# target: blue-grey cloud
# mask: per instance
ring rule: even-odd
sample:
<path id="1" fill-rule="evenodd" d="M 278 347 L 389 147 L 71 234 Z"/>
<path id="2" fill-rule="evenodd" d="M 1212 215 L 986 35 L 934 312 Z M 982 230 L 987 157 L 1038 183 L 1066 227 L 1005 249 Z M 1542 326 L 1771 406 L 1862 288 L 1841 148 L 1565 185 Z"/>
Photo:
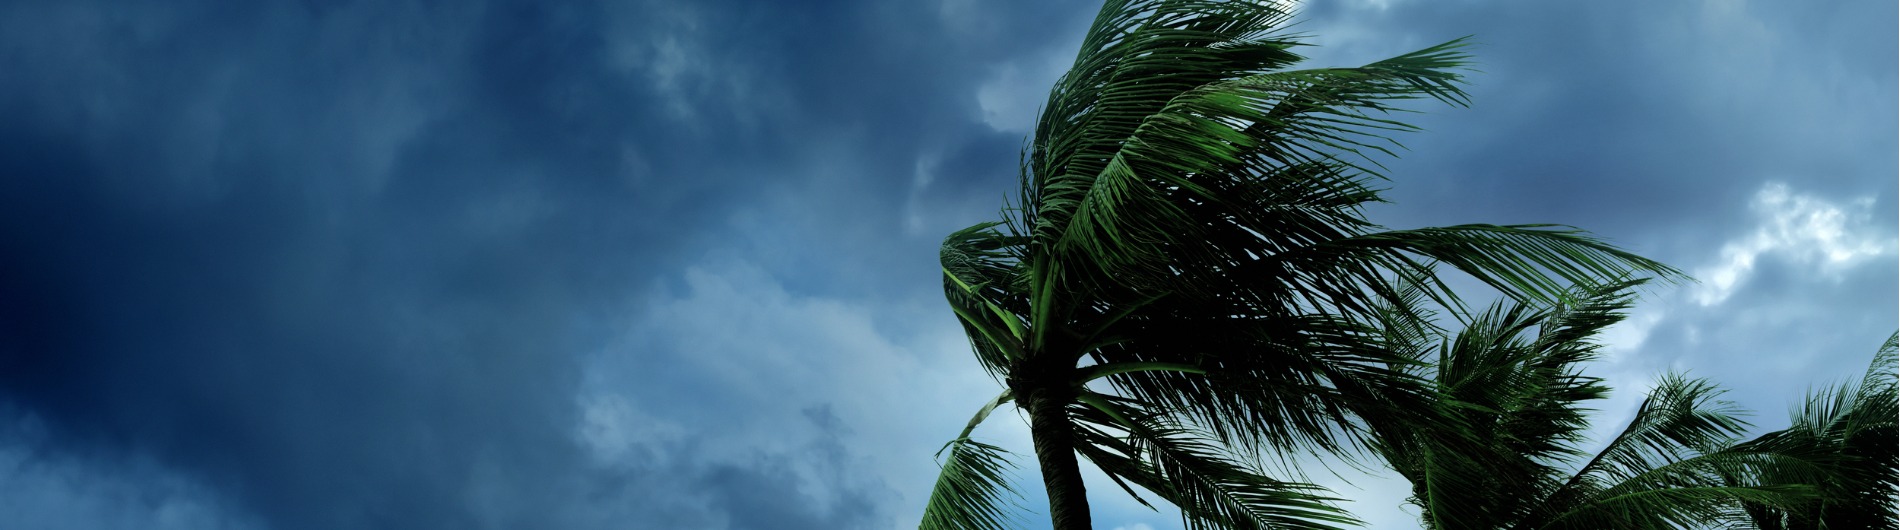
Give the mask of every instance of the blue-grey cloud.
<path id="1" fill-rule="evenodd" d="M 273 528 L 520 526 L 559 518 L 580 498 L 639 507 L 641 494 L 683 484 L 701 500 L 623 512 L 619 524 L 648 515 L 730 523 L 736 527 L 860 528 L 882 507 L 848 494 L 834 510 L 817 511 L 791 493 L 775 454 L 754 462 L 701 462 L 689 453 L 635 478 L 591 468 L 572 436 L 581 357 L 614 333 L 595 324 L 626 311 L 641 289 L 749 198 L 813 177 L 784 166 L 821 138 L 868 141 L 851 152 L 910 151 L 912 135 L 888 130 L 952 129 L 955 113 L 928 104 L 954 97 L 922 75 L 951 62 L 918 55 L 926 46 L 891 47 L 899 35 L 931 39 L 935 13 L 888 13 L 869 5 L 804 6 L 752 14 L 710 6 L 495 3 L 463 5 L 334 3 L 276 6 L 207 2 L 137 10 L 102 4 L 30 3 L 8 6 L 1 106 L 11 118 L 0 132 L 0 248 L 8 257 L 0 278 L 0 398 L 44 421 L 50 435 L 33 450 L 150 457 Z M 869 172 L 849 175 L 865 196 L 892 194 L 906 183 Z M 897 217 L 896 206 L 869 202 L 860 212 L 882 221 Z M 872 156 L 869 169 L 910 166 L 911 159 Z M 589 497 L 598 480 L 636 485 Z M 834 20 L 846 27 L 837 33 L 807 30 Z M 647 17 L 668 9 L 683 18 Z"/>
<path id="2" fill-rule="evenodd" d="M 944 231 L 989 219 L 1013 192 L 1025 125 L 1098 5 L 1090 2 L 674 2 L 373 2 L 231 3 L 12 2 L 0 13 L 0 265 L 0 435 L 1 489 L 58 483 L 17 524 L 53 527 L 598 527 L 865 528 L 907 523 L 932 472 L 929 455 L 988 394 L 937 299 L 936 243 Z M 1731 383 L 1771 426 L 1796 387 L 1854 373 L 1895 321 L 1893 251 L 1831 264 L 1794 243 L 1761 250 L 1748 269 L 1724 268 L 1775 219 L 1757 200 L 1770 188 L 1846 213 L 1840 233 L 1892 246 L 1895 236 L 1894 5 L 1838 2 L 1815 7 L 1738 2 L 1549 4 L 1395 0 L 1312 2 L 1301 27 L 1326 46 L 1306 50 L 1324 64 L 1362 62 L 1474 33 L 1473 109 L 1429 108 L 1393 169 L 1392 204 L 1373 213 L 1391 226 L 1476 222 L 1570 222 L 1700 275 L 1739 270 L 1718 303 L 1702 303 L 1715 281 L 1651 293 L 1612 364 L 1620 385 L 1674 367 Z M 1104 514 L 1140 509 L 1104 500 Z M 1016 425 L 987 434 L 1015 441 Z"/>

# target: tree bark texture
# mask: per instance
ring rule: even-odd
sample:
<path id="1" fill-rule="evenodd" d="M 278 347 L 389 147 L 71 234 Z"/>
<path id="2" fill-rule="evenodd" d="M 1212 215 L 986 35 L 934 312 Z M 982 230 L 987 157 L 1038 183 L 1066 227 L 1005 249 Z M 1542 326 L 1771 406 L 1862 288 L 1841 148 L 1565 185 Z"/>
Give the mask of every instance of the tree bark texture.
<path id="1" fill-rule="evenodd" d="M 1075 450 L 1075 436 L 1065 410 L 1070 399 L 1057 392 L 1046 390 L 1032 390 L 1023 402 L 1029 414 L 1034 447 L 1050 502 L 1050 514 L 1054 530 L 1092 530 L 1090 512 Z"/>

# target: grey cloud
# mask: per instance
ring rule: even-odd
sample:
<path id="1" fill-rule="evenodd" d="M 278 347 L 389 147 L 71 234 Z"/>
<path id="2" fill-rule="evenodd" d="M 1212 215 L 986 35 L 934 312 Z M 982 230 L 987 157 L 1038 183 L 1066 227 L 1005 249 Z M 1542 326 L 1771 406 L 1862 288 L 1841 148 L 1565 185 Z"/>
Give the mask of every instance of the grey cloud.
<path id="1" fill-rule="evenodd" d="M 144 521 L 157 497 L 201 503 L 203 521 L 228 516 L 275 528 L 386 527 L 868 526 L 899 518 L 892 490 L 931 467 L 923 450 L 912 468 L 886 470 L 898 449 L 939 445 L 942 431 L 886 422 L 861 397 L 894 391 L 833 381 L 837 372 L 803 372 L 787 385 L 840 385 L 760 408 L 756 397 L 677 361 L 705 349 L 653 326 L 687 286 L 678 270 L 726 258 L 764 268 L 793 311 L 850 303 L 852 333 L 814 337 L 791 332 L 752 339 L 894 348 L 879 367 L 923 378 L 964 362 L 949 316 L 939 310 L 935 247 L 943 231 L 990 218 L 1013 189 L 1022 135 L 986 125 L 979 90 L 1002 69 L 1068 53 L 1095 3 L 941 2 L 492 2 L 450 5 L 426 2 L 178 3 L 160 7 L 81 2 L 11 2 L 0 13 L 0 196 L 0 404 L 41 418 L 43 439 L 0 431 L 0 454 L 35 463 L 0 480 L 37 484 L 65 471 L 106 486 L 72 506 L 119 505 Z M 1755 226 L 1748 200 L 1771 179 L 1836 202 L 1870 195 L 1873 233 L 1894 234 L 1892 4 L 1838 3 L 1818 8 L 1732 3 L 1768 40 L 1703 24 L 1698 4 L 1556 4 L 1400 1 L 1381 11 L 1362 3 L 1314 2 L 1305 29 L 1349 38 L 1314 53 L 1324 60 L 1373 57 L 1472 33 L 1481 41 L 1473 110 L 1430 109 L 1394 170 L 1393 205 L 1374 211 L 1394 227 L 1465 222 L 1567 222 L 1683 267 L 1702 266 Z M 1828 277 L 1774 257 L 1718 309 L 1658 302 L 1659 319 L 1633 370 L 1681 360 L 1746 386 L 1765 379 L 1726 352 L 1784 351 L 1807 362 L 1802 378 L 1855 369 L 1893 320 L 1891 260 Z M 576 397 L 611 390 L 680 429 L 627 434 L 624 456 L 646 462 L 608 465 L 575 429 L 588 420 Z M 826 438 L 837 426 L 797 410 L 828 402 L 851 432 Z M 757 301 L 735 296 L 703 315 L 740 314 Z M 953 430 L 969 412 L 916 407 Z M 96 471 L 143 457 L 151 470 L 118 475 Z M 777 438 L 701 418 L 789 429 Z M 1829 333 L 1763 339 L 1764 325 Z M 840 478 L 834 489 L 801 486 L 825 472 Z M 734 347 L 732 363 L 770 361 Z M 604 350 L 629 363 L 603 369 Z M 961 378 L 931 392 L 965 392 Z"/>

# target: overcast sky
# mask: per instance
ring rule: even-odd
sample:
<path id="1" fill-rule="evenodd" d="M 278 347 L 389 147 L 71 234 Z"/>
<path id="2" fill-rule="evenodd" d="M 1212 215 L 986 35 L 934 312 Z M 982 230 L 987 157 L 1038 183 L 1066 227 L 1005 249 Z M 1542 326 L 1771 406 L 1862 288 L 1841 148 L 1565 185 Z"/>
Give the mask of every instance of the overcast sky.
<path id="1" fill-rule="evenodd" d="M 1098 3 L 1076 0 L 469 2 L 126 2 L 11 0 L 0 2 L 0 496 L 0 527 L 48 529 L 619 528 L 841 529 L 914 527 L 937 467 L 931 455 L 1000 387 L 980 372 L 941 296 L 936 246 L 948 231 L 992 218 L 1015 189 L 1018 152 L 1050 84 L 1067 66 Z M 1610 338 L 1609 358 L 1589 368 L 1620 391 L 1601 405 L 1602 431 L 1627 418 L 1644 386 L 1668 369 L 1722 382 L 1765 429 L 1779 427 L 1805 389 L 1856 375 L 1896 325 L 1896 3 L 1881 1 L 1616 0 L 1592 2 L 1317 0 L 1301 16 L 1313 66 L 1349 66 L 1474 34 L 1473 108 L 1422 107 L 1383 204 L 1371 213 L 1386 226 L 1540 222 L 1573 224 L 1695 275 L 1701 283 L 1652 289 Z M 1376 528 L 1417 527 L 1399 506 L 1407 488 L 1390 480 L 1326 478 Z M 1180 524 L 1095 483 L 1096 519 L 1103 529 L 1170 529 Z M 1004 414 L 977 435 L 1030 455 L 1023 422 Z M 1026 501 L 1033 522 L 1046 507 L 1038 494 Z M 1020 471 L 1026 490 L 1039 489 L 1032 465 Z"/>

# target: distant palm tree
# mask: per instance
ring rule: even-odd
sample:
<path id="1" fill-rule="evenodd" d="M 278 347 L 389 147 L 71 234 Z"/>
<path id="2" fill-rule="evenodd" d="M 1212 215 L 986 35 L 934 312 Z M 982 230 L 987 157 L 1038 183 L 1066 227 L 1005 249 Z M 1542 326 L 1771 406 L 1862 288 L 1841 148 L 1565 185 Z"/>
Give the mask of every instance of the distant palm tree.
<path id="1" fill-rule="evenodd" d="M 1866 529 L 1900 529 L 1900 514 L 1896 514 L 1896 492 L 1900 490 L 1900 435 L 1900 393 L 1896 384 L 1896 354 L 1900 352 L 1900 333 L 1890 337 L 1878 351 L 1866 373 L 1858 380 L 1814 391 L 1792 416 L 1791 428 L 1757 437 L 1741 446 L 1812 452 L 1836 459 L 1836 477 L 1821 484 L 1822 496 L 1818 501 L 1790 508 L 1750 504 L 1748 514 L 1756 527 L 1765 530 Z"/>
<path id="2" fill-rule="evenodd" d="M 1580 374 L 1580 364 L 1595 358 L 1594 334 L 1622 319 L 1634 282 L 1582 290 L 1573 301 L 1548 310 L 1521 303 L 1501 304 L 1480 315 L 1459 315 L 1466 328 L 1451 337 L 1401 327 L 1391 344 L 1409 344 L 1419 362 L 1410 368 L 1438 385 L 1432 404 L 1445 423 L 1374 425 L 1377 451 L 1414 486 L 1411 502 L 1420 508 L 1423 525 L 1433 530 L 1733 528 L 1749 519 L 1744 506 L 1765 510 L 1806 506 L 1821 497 L 1819 486 L 1837 477 L 1830 457 L 1807 447 L 1760 443 L 1737 443 L 1747 427 L 1735 405 L 1718 399 L 1722 391 L 1706 381 L 1668 374 L 1651 390 L 1626 427 L 1593 456 L 1584 451 L 1587 401 L 1604 398 L 1609 390 L 1600 379 Z"/>
<path id="3" fill-rule="evenodd" d="M 1056 529 L 1091 528 L 1078 453 L 1132 495 L 1137 486 L 1178 507 L 1191 528 L 1318 528 L 1352 521 L 1309 485 L 1269 478 L 1257 458 L 1290 450 L 1340 451 L 1363 442 L 1360 418 L 1379 415 L 1385 425 L 1434 421 L 1408 408 L 1429 394 L 1430 384 L 1397 368 L 1413 361 L 1393 353 L 1376 322 L 1412 320 L 1398 284 L 1419 285 L 1424 300 L 1448 303 L 1455 296 L 1434 276 L 1439 265 L 1448 265 L 1519 299 L 1551 301 L 1565 295 L 1566 284 L 1596 284 L 1642 272 L 1675 276 L 1671 269 L 1562 227 L 1474 225 L 1391 231 L 1365 220 L 1362 205 L 1380 200 L 1374 184 L 1381 168 L 1367 156 L 1390 153 L 1389 133 L 1413 128 L 1392 118 L 1395 102 L 1425 98 L 1461 105 L 1462 39 L 1356 68 L 1295 70 L 1297 41 L 1283 33 L 1288 1 L 1109 0 L 1093 24 L 1072 69 L 1055 86 L 1022 160 L 1020 201 L 998 221 L 953 232 L 941 247 L 946 293 L 983 367 L 1006 386 L 945 449 L 942 471 L 925 512 L 923 528 L 1002 528 L 1009 515 L 1005 452 L 969 436 L 995 407 L 1013 403 L 1026 413 Z"/>

